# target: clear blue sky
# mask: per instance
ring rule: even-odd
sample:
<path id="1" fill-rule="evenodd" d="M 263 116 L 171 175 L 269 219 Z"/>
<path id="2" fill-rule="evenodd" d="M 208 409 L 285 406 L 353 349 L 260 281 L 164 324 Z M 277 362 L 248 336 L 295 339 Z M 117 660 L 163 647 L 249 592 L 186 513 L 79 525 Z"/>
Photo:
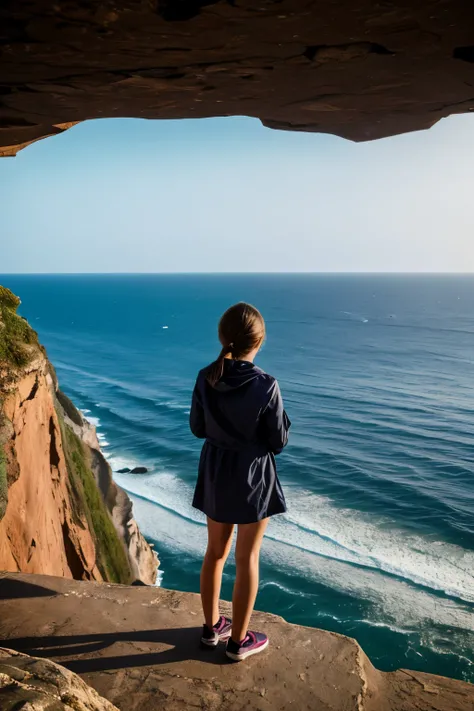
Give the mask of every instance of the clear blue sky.
<path id="1" fill-rule="evenodd" d="M 254 119 L 238 118 L 185 121 L 151 121 L 115 119 L 84 123 L 57 137 L 43 140 L 22 151 L 16 159 L 0 159 L 0 188 L 2 199 L 0 273 L 28 272 L 327 271 L 474 271 L 474 115 L 448 118 L 430 130 L 357 145 L 333 136 L 270 131 Z"/>

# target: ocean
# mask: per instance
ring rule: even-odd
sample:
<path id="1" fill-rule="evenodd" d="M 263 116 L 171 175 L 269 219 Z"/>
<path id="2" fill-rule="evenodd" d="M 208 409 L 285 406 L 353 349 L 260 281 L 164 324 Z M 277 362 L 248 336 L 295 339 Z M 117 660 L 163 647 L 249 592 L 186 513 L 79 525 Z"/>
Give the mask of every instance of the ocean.
<path id="1" fill-rule="evenodd" d="M 272 519 L 263 548 L 258 608 L 281 615 L 291 622 L 322 628 L 355 637 L 378 669 L 411 668 L 474 681 L 474 277 L 457 275 L 253 275 L 166 275 L 2 276 L 0 282 L 22 297 L 21 312 L 37 330 L 57 371 L 62 388 L 97 427 L 102 447 L 114 471 L 124 467 L 146 466 L 148 474 L 115 474 L 116 481 L 130 493 L 141 530 L 155 545 L 161 561 L 160 580 L 163 587 L 198 592 L 200 564 L 207 540 L 202 515 L 190 507 L 201 443 L 193 438 L 188 427 L 189 402 L 197 371 L 218 355 L 216 320 L 228 305 L 243 299 L 259 307 L 267 322 L 267 339 L 256 363 L 278 378 L 292 425 L 289 447 L 277 460 L 289 507 L 288 514 Z M 234 568 L 231 560 L 224 577 L 223 596 L 230 600 Z"/>

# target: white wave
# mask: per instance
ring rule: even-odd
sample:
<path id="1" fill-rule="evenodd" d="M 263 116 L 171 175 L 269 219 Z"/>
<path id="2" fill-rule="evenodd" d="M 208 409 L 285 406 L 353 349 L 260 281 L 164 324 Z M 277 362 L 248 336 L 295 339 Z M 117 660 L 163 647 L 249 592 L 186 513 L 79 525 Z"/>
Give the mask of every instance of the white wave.
<path id="1" fill-rule="evenodd" d="M 288 496 L 289 512 L 284 516 L 272 518 L 267 535 L 274 540 L 320 557 L 390 574 L 430 589 L 440 591 L 469 602 L 474 602 L 474 554 L 455 545 L 414 535 L 395 528 L 388 519 L 376 518 L 355 511 L 338 508 L 328 499 L 302 490 L 296 491 L 289 489 Z M 128 490 L 197 523 L 203 520 L 202 514 L 191 506 L 193 488 L 174 474 L 163 471 L 140 476 L 138 480 L 134 475 L 116 474 L 116 481 Z M 110 458 L 114 471 L 126 467 L 133 468 L 141 463 Z"/>
<path id="2" fill-rule="evenodd" d="M 175 400 L 165 400 L 163 401 L 157 401 L 156 404 L 158 406 L 163 406 L 168 408 L 172 410 L 189 412 L 189 402 L 183 403 L 179 402 Z"/>
<path id="3" fill-rule="evenodd" d="M 264 589 L 270 587 L 274 587 L 294 597 L 301 597 L 306 598 L 311 597 L 311 594 L 306 593 L 295 589 L 291 589 L 275 581 L 265 581 L 259 585 L 259 590 Z"/>
<path id="4" fill-rule="evenodd" d="M 293 569 L 309 580 L 363 601 L 370 608 L 370 619 L 394 625 L 401 629 L 411 629 L 426 630 L 429 635 L 435 627 L 441 625 L 451 628 L 450 635 L 456 628 L 461 635 L 470 635 L 472 649 L 474 649 L 474 610 L 457 601 L 439 597 L 429 591 L 414 586 L 408 582 L 385 575 L 381 570 L 357 568 L 343 561 L 319 557 L 306 551 L 297 549 L 280 541 L 268 540 L 265 542 L 264 557 L 273 567 L 284 572 Z"/>
<path id="5" fill-rule="evenodd" d="M 412 629 L 404 629 L 381 621 L 377 621 L 369 619 L 358 619 L 354 620 L 351 620 L 352 623 L 363 624 L 374 627 L 381 628 L 386 628 L 394 632 L 405 635 L 416 634 L 418 630 Z"/>
<path id="6" fill-rule="evenodd" d="M 88 415 L 86 418 L 89 423 L 94 426 L 95 426 L 96 429 L 100 428 L 100 418 L 94 416 Z"/>
<path id="7" fill-rule="evenodd" d="M 204 515 L 192 507 L 191 503 L 193 492 L 192 487 L 187 484 L 174 474 L 164 471 L 160 472 L 144 474 L 138 478 L 131 474 L 115 474 L 116 482 L 128 491 L 142 497 L 167 509 L 183 518 L 196 523 L 204 521 Z M 131 467 L 130 462 L 118 468 Z"/>
<path id="8" fill-rule="evenodd" d="M 441 634 L 435 630 L 440 624 L 449 628 L 449 635 L 458 634 L 463 640 L 470 635 L 469 647 L 474 649 L 474 611 L 457 601 L 439 597 L 427 590 L 414 586 L 410 583 L 384 574 L 380 569 L 358 568 L 342 560 L 320 557 L 311 552 L 300 549 L 272 537 L 273 521 L 269 526 L 269 535 L 264 542 L 261 559 L 275 569 L 287 574 L 293 572 L 316 584 L 321 584 L 329 588 L 363 601 L 368 606 L 371 620 L 405 631 L 415 630 L 426 636 L 428 647 L 432 642 L 432 636 Z M 206 535 L 202 522 L 177 515 L 170 508 L 157 508 L 154 503 L 136 496 L 129 490 L 134 506 L 134 513 L 145 535 L 157 541 L 157 553 L 161 545 L 179 553 L 187 553 L 200 558 L 204 553 L 206 546 Z M 182 501 L 175 500 L 175 509 L 184 509 Z M 273 582 L 262 580 L 263 585 Z"/>
<path id="9" fill-rule="evenodd" d="M 80 412 L 84 415 L 86 415 L 91 414 L 91 410 L 87 409 L 81 409 Z"/>
<path id="10" fill-rule="evenodd" d="M 157 543 L 156 549 L 159 557 L 160 546 L 167 547 L 178 554 L 187 553 L 197 557 L 203 556 L 206 548 L 206 534 L 203 526 L 198 526 L 197 522 L 176 516 L 174 512 L 166 508 L 157 509 L 156 504 L 135 496 L 128 488 L 127 490 L 133 503 L 134 515 L 139 524 L 142 531 L 146 537 L 154 539 Z"/>
<path id="11" fill-rule="evenodd" d="M 289 511 L 285 516 L 274 520 L 271 529 L 272 537 L 321 556 L 383 571 L 429 588 L 438 590 L 470 602 L 474 602 L 474 553 L 453 544 L 428 539 L 419 535 L 414 535 L 396 528 L 390 520 L 336 507 L 330 500 L 307 491 L 289 489 L 288 496 Z"/>
<path id="12" fill-rule="evenodd" d="M 342 618 L 330 613 L 319 611 L 316 613 L 319 618 L 327 618 L 337 621 L 335 622 L 343 623 L 344 621 Z"/>
<path id="13" fill-rule="evenodd" d="M 109 447 L 110 445 L 106 438 L 106 435 L 98 431 L 97 436 L 100 447 L 103 448 Z"/>
<path id="14" fill-rule="evenodd" d="M 329 499 L 306 492 L 288 489 L 289 514 L 271 519 L 262 554 L 263 560 L 284 574 L 294 572 L 308 580 L 366 602 L 370 613 L 367 617 L 375 626 L 386 626 L 405 634 L 417 631 L 429 647 L 445 644 L 439 625 L 450 628 L 449 635 L 459 636 L 460 643 L 470 651 L 474 648 L 474 607 L 457 599 L 441 598 L 435 591 L 445 590 L 458 598 L 472 601 L 474 590 L 474 554 L 451 544 L 432 540 L 397 529 L 386 519 L 372 517 L 357 511 L 338 509 Z M 144 534 L 160 544 L 178 553 L 183 552 L 199 557 L 203 555 L 206 548 L 205 517 L 191 506 L 193 488 L 171 472 L 158 471 L 140 476 L 114 474 L 114 479 L 130 493 L 134 506 L 134 513 Z M 144 463 L 118 457 L 110 457 L 114 469 L 137 466 Z M 279 586 L 277 582 L 263 580 L 262 584 Z M 281 586 L 295 596 L 299 593 Z"/>
<path id="15" fill-rule="evenodd" d="M 342 314 L 349 316 L 354 320 L 360 321 L 363 323 L 368 323 L 368 319 L 366 317 L 356 313 L 345 311 L 341 311 Z"/>

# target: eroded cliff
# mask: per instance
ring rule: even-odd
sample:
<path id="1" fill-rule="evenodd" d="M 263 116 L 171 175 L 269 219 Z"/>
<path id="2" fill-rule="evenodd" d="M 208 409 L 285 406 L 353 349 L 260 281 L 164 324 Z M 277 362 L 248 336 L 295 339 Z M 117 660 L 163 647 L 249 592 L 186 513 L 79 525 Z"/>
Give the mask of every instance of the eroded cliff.
<path id="1" fill-rule="evenodd" d="M 126 494 L 113 481 L 110 469 L 100 450 L 95 431 L 59 389 L 54 371 L 37 339 L 36 334 L 16 312 L 19 302 L 7 289 L 0 288 L 0 568 L 7 571 L 41 573 L 79 579 L 128 583 L 138 579 L 147 584 L 153 584 L 156 579 L 157 557 L 140 533 L 132 514 L 132 505 Z"/>

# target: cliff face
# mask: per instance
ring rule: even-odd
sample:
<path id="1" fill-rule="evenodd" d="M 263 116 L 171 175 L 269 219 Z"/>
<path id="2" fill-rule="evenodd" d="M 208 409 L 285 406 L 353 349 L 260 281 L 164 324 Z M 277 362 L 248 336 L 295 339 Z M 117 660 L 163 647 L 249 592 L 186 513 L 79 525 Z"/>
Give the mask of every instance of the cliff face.
<path id="1" fill-rule="evenodd" d="M 8 499 L 5 515 L 0 523 L 0 568 L 5 570 L 30 572 L 99 580 L 104 579 L 97 564 L 96 545 L 85 514 L 74 498 L 70 483 L 58 416 L 54 406 L 51 377 L 47 371 L 47 360 L 38 357 L 5 400 L 3 406 L 3 414 L 8 424 L 8 436 L 6 440 Z"/>
<path id="2" fill-rule="evenodd" d="M 140 534 L 132 513 L 132 505 L 126 494 L 113 483 L 110 469 L 99 448 L 94 428 L 86 422 L 72 404 L 58 389 L 54 371 L 32 330 L 15 312 L 18 302 L 10 292 L 0 287 L 0 569 L 17 572 L 41 573 L 71 578 L 129 583 L 138 578 L 148 585 L 156 581 L 157 557 Z"/>
<path id="3" fill-rule="evenodd" d="M 77 410 L 70 400 L 59 389 L 57 391 L 58 398 L 63 408 L 65 422 L 86 447 L 88 464 L 93 474 L 107 508 L 111 515 L 116 530 L 126 547 L 134 579 L 140 580 L 148 584 L 152 584 L 156 581 L 157 561 L 156 555 L 143 537 L 136 521 L 133 517 L 132 504 L 127 494 L 113 480 L 111 468 L 102 453 L 95 429 Z"/>

